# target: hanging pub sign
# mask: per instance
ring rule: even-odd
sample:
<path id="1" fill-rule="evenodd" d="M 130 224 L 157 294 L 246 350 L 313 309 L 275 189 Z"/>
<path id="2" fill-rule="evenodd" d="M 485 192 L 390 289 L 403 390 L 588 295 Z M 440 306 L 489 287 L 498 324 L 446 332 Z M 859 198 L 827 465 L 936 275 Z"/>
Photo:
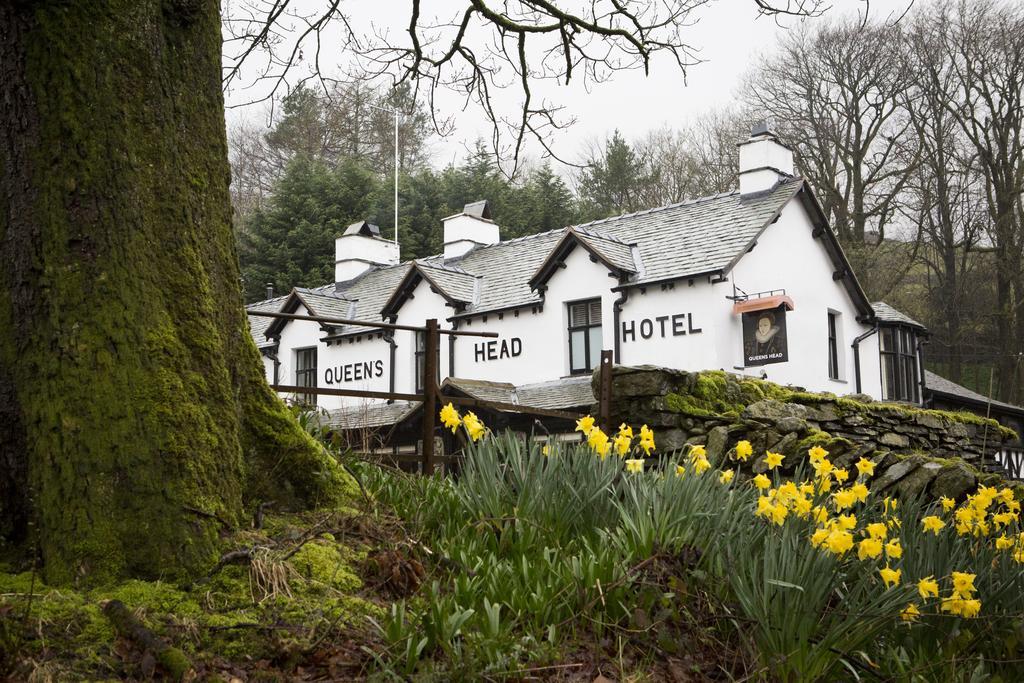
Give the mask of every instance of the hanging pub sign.
<path id="1" fill-rule="evenodd" d="M 757 366 L 788 361 L 786 318 L 786 305 L 781 305 L 777 308 L 744 312 L 742 318 L 744 353 L 744 366 Z"/>

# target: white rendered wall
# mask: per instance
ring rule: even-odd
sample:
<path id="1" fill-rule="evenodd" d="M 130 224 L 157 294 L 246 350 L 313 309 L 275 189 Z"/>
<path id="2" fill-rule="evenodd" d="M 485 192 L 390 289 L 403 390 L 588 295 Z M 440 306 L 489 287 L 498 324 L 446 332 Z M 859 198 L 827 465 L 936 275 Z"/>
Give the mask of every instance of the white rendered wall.
<path id="1" fill-rule="evenodd" d="M 279 367 L 279 383 L 285 385 L 296 385 L 296 350 L 306 348 L 317 347 L 317 359 L 318 373 L 323 361 L 323 351 L 324 345 L 318 340 L 324 335 L 317 322 L 300 320 L 288 320 L 281 331 L 278 347 Z M 299 305 L 294 312 L 301 315 L 310 315 L 309 311 L 303 305 Z M 272 368 L 269 378 L 273 379 Z"/>
<path id="2" fill-rule="evenodd" d="M 437 318 L 440 328 L 451 329 L 451 324 L 445 319 L 452 315 L 453 309 L 445 304 L 444 298 L 431 290 L 429 283 L 422 279 L 413 292 L 412 298 L 406 299 L 398 312 L 396 322 L 403 325 L 424 326 L 428 318 Z M 415 393 L 416 388 L 415 363 L 415 331 L 395 331 L 395 339 L 398 345 L 396 353 L 396 391 L 406 393 Z M 450 336 L 440 335 L 440 382 L 449 376 L 449 350 Z"/>
<path id="3" fill-rule="evenodd" d="M 855 389 L 852 340 L 872 327 L 857 322 L 858 312 L 841 281 L 834 281 L 832 275 L 836 268 L 829 257 L 820 239 L 812 237 L 812 225 L 803 205 L 794 200 L 785 207 L 778 221 L 764 232 L 753 249 L 740 260 L 729 276 L 732 283 L 749 294 L 784 288 L 796 307 L 786 315 L 789 362 L 747 368 L 746 373 L 757 375 L 763 370 L 770 381 L 801 386 L 813 391 L 830 391 L 838 394 L 853 393 Z M 863 392 L 879 398 L 880 392 L 877 369 L 877 342 L 865 341 L 861 346 Z M 839 312 L 842 337 L 839 342 L 840 381 L 828 378 L 828 310 Z M 722 362 L 727 368 L 743 365 L 741 316 L 731 316 L 731 343 L 723 348 Z"/>
<path id="4" fill-rule="evenodd" d="M 320 344 L 321 351 L 318 361 L 318 386 L 327 388 L 372 391 L 389 391 L 390 363 L 390 346 L 379 331 L 349 336 L 333 342 L 329 345 Z M 320 408 L 331 409 L 376 403 L 384 400 L 353 397 L 320 396 L 318 402 Z"/>
<path id="5" fill-rule="evenodd" d="M 530 308 L 487 314 L 485 321 L 475 315 L 469 326 L 462 322 L 459 329 L 492 331 L 500 334 L 498 340 L 462 338 L 456 342 L 455 375 L 459 377 L 521 384 L 551 380 L 570 375 L 566 303 L 600 297 L 602 301 L 603 349 L 612 349 L 614 342 L 612 323 L 612 303 L 616 295 L 610 289 L 618 283 L 603 265 L 591 262 L 589 255 L 582 247 L 576 247 L 566 259 L 566 268 L 558 270 L 548 281 L 543 310 L 533 314 Z"/>

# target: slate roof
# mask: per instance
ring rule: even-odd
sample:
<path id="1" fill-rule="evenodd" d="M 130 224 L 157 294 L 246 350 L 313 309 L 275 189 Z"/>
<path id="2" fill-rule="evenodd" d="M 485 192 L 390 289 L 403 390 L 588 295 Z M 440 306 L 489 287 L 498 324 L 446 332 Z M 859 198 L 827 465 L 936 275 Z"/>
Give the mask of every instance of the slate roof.
<path id="1" fill-rule="evenodd" d="M 795 178 L 780 182 L 773 190 L 744 198 L 736 191 L 591 222 L 571 228 L 577 236 L 630 276 L 627 284 L 634 285 L 728 271 L 790 200 L 805 186 L 802 180 Z M 446 261 L 439 254 L 415 262 L 447 293 L 468 304 L 459 316 L 542 303 L 541 293 L 531 288 L 529 281 L 569 229 L 565 228 L 476 247 L 458 259 Z M 375 269 L 349 282 L 339 284 L 337 295 L 354 302 L 344 317 L 380 321 L 382 310 L 409 269 L 411 262 Z M 325 297 L 335 296 L 333 284 L 310 290 Z M 366 333 L 370 328 L 346 327 L 335 334 Z M 273 305 L 261 301 L 258 306 Z"/>
<path id="2" fill-rule="evenodd" d="M 571 229 L 578 237 L 611 264 L 623 272 L 636 273 L 639 269 L 634 259 L 632 245 L 616 238 L 593 230 L 578 227 Z"/>
<path id="3" fill-rule="evenodd" d="M 295 290 L 312 310 L 313 314 L 328 317 L 349 318 L 352 302 L 343 296 L 335 293 L 332 286 L 323 291 L 313 289 L 299 288 Z"/>
<path id="4" fill-rule="evenodd" d="M 341 429 L 353 429 L 376 428 L 394 425 L 410 416 L 421 406 L 420 402 L 397 401 L 391 404 L 383 403 L 376 403 L 354 406 L 327 411 L 328 415 L 326 422 L 329 426 Z"/>
<path id="5" fill-rule="evenodd" d="M 251 334 L 258 348 L 269 348 L 274 346 L 275 342 L 268 340 L 265 335 L 266 331 L 275 319 L 274 318 L 258 316 L 248 316 Z M 246 306 L 247 310 L 270 311 L 279 311 L 281 307 L 289 296 L 279 296 L 252 304 Z"/>
<path id="6" fill-rule="evenodd" d="M 926 330 L 925 326 L 898 310 L 884 302 L 872 302 L 872 306 L 877 320 L 882 323 L 902 324 L 917 327 Z"/>
<path id="7" fill-rule="evenodd" d="M 581 376 L 530 384 L 521 385 L 517 387 L 518 400 L 521 404 L 539 408 L 556 409 L 563 409 L 588 406 L 596 402 L 591 386 L 591 375 Z"/>
<path id="8" fill-rule="evenodd" d="M 925 390 L 944 394 L 978 404 L 988 404 L 990 401 L 988 397 L 960 385 L 944 377 L 926 369 L 925 373 Z M 1012 411 L 1019 414 L 1024 414 L 1024 408 L 996 400 L 991 400 L 992 406 Z"/>
<path id="9" fill-rule="evenodd" d="M 558 410 L 588 406 L 595 402 L 591 387 L 591 376 L 586 375 L 515 386 L 509 383 L 457 378 L 448 378 L 442 383 L 442 387 L 452 386 L 472 397 L 483 400 L 510 403 L 531 407 Z"/>
<path id="10" fill-rule="evenodd" d="M 432 261 L 430 262 L 424 261 L 417 263 L 424 275 L 439 287 L 447 297 L 456 301 L 472 304 L 475 300 L 479 277 L 460 268 Z"/>
<path id="11" fill-rule="evenodd" d="M 591 377 L 588 375 L 517 386 L 507 383 L 457 378 L 449 378 L 442 383 L 442 387 L 453 387 L 474 398 L 482 400 L 511 403 L 538 408 L 557 410 L 588 407 L 595 402 L 591 387 Z M 330 426 L 341 429 L 356 429 L 388 427 L 402 422 L 419 410 L 422 404 L 418 402 L 397 401 L 391 404 L 377 403 L 354 406 L 327 411 L 326 423 Z"/>

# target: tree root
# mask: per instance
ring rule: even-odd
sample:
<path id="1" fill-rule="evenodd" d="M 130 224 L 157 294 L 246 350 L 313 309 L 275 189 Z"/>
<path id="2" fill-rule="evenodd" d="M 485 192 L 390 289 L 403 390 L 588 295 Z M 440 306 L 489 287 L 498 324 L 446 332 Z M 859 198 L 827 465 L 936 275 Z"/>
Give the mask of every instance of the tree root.
<path id="1" fill-rule="evenodd" d="M 132 641 L 144 651 L 150 653 L 163 668 L 170 680 L 180 681 L 191 668 L 191 663 L 181 650 L 170 645 L 141 623 L 120 600 L 111 600 L 103 608 L 103 612 L 118 634 Z"/>

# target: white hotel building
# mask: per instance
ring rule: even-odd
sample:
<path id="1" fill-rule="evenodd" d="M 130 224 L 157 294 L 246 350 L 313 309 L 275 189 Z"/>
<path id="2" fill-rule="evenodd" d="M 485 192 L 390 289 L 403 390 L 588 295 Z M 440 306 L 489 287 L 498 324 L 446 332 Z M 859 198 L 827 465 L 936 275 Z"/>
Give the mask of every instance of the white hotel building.
<path id="1" fill-rule="evenodd" d="M 402 263 L 398 245 L 381 238 L 375 226 L 357 222 L 336 239 L 335 282 L 253 304 L 249 310 L 265 310 L 422 326 L 427 318 L 437 318 L 443 328 L 496 332 L 498 339 L 442 336 L 439 363 L 442 385 L 479 397 L 553 408 L 578 408 L 593 402 L 588 380 L 602 349 L 613 349 L 617 365 L 653 364 L 688 370 L 720 369 L 817 391 L 867 394 L 877 399 L 921 403 L 925 378 L 919 354 L 924 327 L 886 305 L 868 301 L 808 183 L 794 175 L 793 154 L 764 126 L 740 145 L 739 190 L 506 241 L 484 202 L 468 205 L 462 212 L 444 219 L 444 254 Z M 264 357 L 268 381 L 277 384 L 417 393 L 423 341 L 414 333 L 250 316 L 252 333 Z M 348 427 L 363 419 L 379 425 L 396 423 L 417 405 L 320 395 L 315 401 Z"/>

